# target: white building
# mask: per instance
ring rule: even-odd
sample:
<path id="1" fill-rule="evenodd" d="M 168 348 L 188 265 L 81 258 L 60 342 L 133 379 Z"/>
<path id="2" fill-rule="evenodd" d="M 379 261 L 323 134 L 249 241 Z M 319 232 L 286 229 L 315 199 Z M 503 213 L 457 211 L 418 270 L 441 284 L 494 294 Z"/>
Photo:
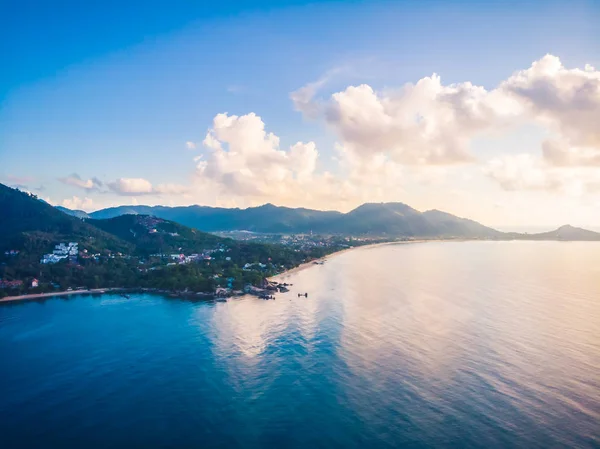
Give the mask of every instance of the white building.
<path id="1" fill-rule="evenodd" d="M 62 243 L 57 244 L 54 249 L 52 253 L 45 254 L 39 262 L 43 264 L 56 263 L 70 256 L 78 256 L 78 242 L 69 242 L 68 244 Z"/>

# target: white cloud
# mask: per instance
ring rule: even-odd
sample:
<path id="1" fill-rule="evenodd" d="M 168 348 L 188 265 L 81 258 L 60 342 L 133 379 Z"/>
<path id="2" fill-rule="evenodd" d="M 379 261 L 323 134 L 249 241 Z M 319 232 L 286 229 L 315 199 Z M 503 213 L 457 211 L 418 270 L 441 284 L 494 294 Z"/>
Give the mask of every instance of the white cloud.
<path id="1" fill-rule="evenodd" d="M 80 177 L 76 172 L 71 175 L 63 178 L 58 178 L 62 183 L 80 188 L 87 191 L 92 191 L 99 190 L 103 185 L 102 181 L 95 177 L 85 180 Z"/>
<path id="2" fill-rule="evenodd" d="M 600 119 L 600 71 L 587 64 L 584 69 L 566 69 L 558 57 L 547 55 L 534 63 L 529 69 L 517 72 L 498 87 L 504 94 L 517 100 L 524 107 L 527 114 L 534 120 L 545 126 L 553 133 L 554 137 L 545 141 L 543 155 L 549 163 L 559 166 L 584 166 L 593 165 L 600 166 L 600 127 L 598 123 Z"/>
<path id="3" fill-rule="evenodd" d="M 152 191 L 157 194 L 178 195 L 186 194 L 189 192 L 189 188 L 185 186 L 177 184 L 158 184 Z"/>
<path id="4" fill-rule="evenodd" d="M 279 138 L 272 133 L 267 133 L 260 117 L 252 113 L 240 117 L 233 115 L 219 114 L 214 118 L 213 125 L 203 143 L 211 152 L 207 160 L 198 160 L 197 165 L 198 173 L 206 179 L 212 180 L 224 190 L 237 195 L 267 196 L 275 184 L 294 183 L 300 179 L 310 177 L 314 171 L 318 154 L 314 143 L 297 143 L 287 151 L 279 150 Z"/>
<path id="5" fill-rule="evenodd" d="M 369 85 L 350 86 L 343 91 L 335 93 L 327 100 L 314 100 L 315 90 L 314 85 L 308 85 L 291 96 L 297 108 L 312 117 L 320 116 L 338 137 L 342 146 L 359 157 L 368 158 L 383 153 L 392 161 L 405 165 L 444 165 L 474 161 L 469 149 L 470 139 L 493 126 L 504 126 L 512 121 L 522 110 L 518 102 L 495 91 L 489 92 L 484 88 L 467 82 L 453 85 L 442 85 L 440 76 L 434 75 L 420 80 L 415 84 L 406 84 L 402 88 L 378 92 Z"/>
<path id="6" fill-rule="evenodd" d="M 574 167 L 581 166 L 585 167 L 593 166 L 600 167 L 600 145 L 598 148 L 588 147 L 581 147 L 571 146 L 568 141 L 555 139 L 547 139 L 542 144 L 542 153 L 544 161 L 549 164 L 558 167 Z"/>
<path id="7" fill-rule="evenodd" d="M 190 188 L 179 184 L 173 184 L 169 183 L 165 184 L 158 184 L 157 186 L 153 186 L 151 182 L 142 178 L 120 178 L 107 184 L 110 189 L 115 193 L 125 196 L 136 195 L 179 195 L 188 193 Z"/>
<path id="8" fill-rule="evenodd" d="M 511 191 L 519 191 L 523 190 L 557 192 L 573 196 L 578 196 L 600 192 L 600 171 L 592 167 L 573 167 L 567 168 L 550 166 L 544 161 L 529 154 L 521 154 L 517 155 L 505 155 L 491 160 L 484 168 L 484 172 L 490 177 L 498 182 L 503 189 Z"/>
<path id="9" fill-rule="evenodd" d="M 312 141 L 283 145 L 276 134 L 267 130 L 262 118 L 253 113 L 239 116 L 225 113 L 216 115 L 202 143 L 203 153 L 194 158 L 197 176 L 191 186 L 169 183 L 154 185 L 144 178 L 120 178 L 106 185 L 112 192 L 125 196 L 153 195 L 178 201 L 192 194 L 217 204 L 242 206 L 267 202 L 296 206 L 345 208 L 366 201 L 400 200 L 411 183 L 430 188 L 446 186 L 459 175 L 471 179 L 482 171 L 506 190 L 525 190 L 582 195 L 600 192 L 600 72 L 589 65 L 582 69 L 566 69 L 557 57 L 547 55 L 524 70 L 516 72 L 494 87 L 478 86 L 469 81 L 444 85 L 441 78 L 435 74 L 393 89 L 378 90 L 366 84 L 347 87 L 327 96 L 319 97 L 319 93 L 328 82 L 334 71 L 290 94 L 295 108 L 309 118 L 319 120 L 336 136 L 332 166 L 322 160 L 316 144 Z M 513 155 L 498 154 L 487 163 L 480 160 L 485 152 L 479 152 L 476 138 L 502 135 L 532 125 L 545 135 L 525 154 Z M 60 181 L 88 190 L 96 189 L 102 185 L 97 179 L 84 180 L 75 174 Z M 186 147 L 193 150 L 197 144 L 187 140 Z M 326 164 L 330 171 L 322 171 Z"/>
<path id="10" fill-rule="evenodd" d="M 93 205 L 93 200 L 87 197 L 83 198 L 78 197 L 74 195 L 71 199 L 67 198 L 62 201 L 62 206 L 72 210 L 81 210 L 88 211 L 92 209 Z"/>
<path id="11" fill-rule="evenodd" d="M 507 131 L 531 123 L 541 126 L 550 137 L 531 150 L 541 156 L 526 155 L 494 159 L 485 168 L 486 173 L 507 189 L 532 189 L 588 193 L 593 192 L 600 166 L 600 71 L 587 64 L 584 69 L 565 69 L 558 57 L 546 55 L 526 69 L 515 73 L 491 90 L 466 82 L 444 85 L 436 74 L 398 88 L 379 91 L 366 84 L 351 86 L 326 98 L 316 98 L 323 81 L 309 84 L 290 95 L 296 108 L 308 117 L 323 120 L 339 139 L 338 148 L 357 167 L 367 163 L 382 170 L 393 164 L 403 168 L 410 166 L 441 166 L 460 163 L 477 162 L 479 156 L 472 151 L 473 139 L 483 134 Z M 424 169 L 422 179 L 429 178 Z"/>
<path id="12" fill-rule="evenodd" d="M 506 125 L 532 120 L 548 127 L 570 145 L 600 151 L 600 128 L 596 125 L 600 112 L 600 72 L 587 64 L 585 70 L 565 68 L 556 56 L 546 55 L 528 69 L 517 72 L 490 91 L 468 82 L 443 86 L 440 76 L 425 77 L 414 84 L 407 84 L 399 89 L 377 91 L 368 85 L 351 86 L 325 100 L 314 99 L 321 81 L 309 84 L 291 95 L 297 109 L 304 112 L 318 110 L 319 114 L 332 128 L 344 144 L 373 152 L 388 152 L 404 163 L 452 163 L 470 159 L 467 144 L 477 132 Z"/>
<path id="13" fill-rule="evenodd" d="M 108 183 L 109 188 L 114 192 L 120 195 L 140 195 L 149 194 L 153 193 L 153 187 L 151 183 L 147 180 L 142 178 L 120 178 L 112 182 Z"/>
<path id="14" fill-rule="evenodd" d="M 565 68 L 556 56 L 547 55 L 525 70 L 517 72 L 498 87 L 504 94 L 518 101 L 523 106 L 524 116 L 544 126 L 553 135 L 541 143 L 541 158 L 529 154 L 496 158 L 489 163 L 485 170 L 487 174 L 500 183 L 503 188 L 509 190 L 541 190 L 564 193 L 576 196 L 600 192 L 600 129 L 598 125 L 600 118 L 600 72 L 587 64 L 584 70 Z"/>
<path id="15" fill-rule="evenodd" d="M 318 91 L 320 89 L 328 83 L 333 76 L 343 70 L 341 67 L 330 70 L 317 81 L 310 83 L 291 93 L 290 92 L 290 97 L 296 110 L 301 112 L 306 116 L 310 118 L 317 118 L 320 112 L 321 106 L 319 102 L 315 102 L 314 98 Z"/>
<path id="16" fill-rule="evenodd" d="M 561 179 L 551 175 L 536 158 L 529 154 L 520 154 L 518 155 L 508 155 L 492 159 L 484 168 L 484 172 L 493 179 L 497 181 L 504 190 L 558 190 L 562 184 Z"/>
<path id="17" fill-rule="evenodd" d="M 261 117 L 251 113 L 243 116 L 218 114 L 203 143 L 209 152 L 206 158 L 196 158 L 199 190 L 216 192 L 218 203 L 230 205 L 249 205 L 270 201 L 279 204 L 296 206 L 301 205 L 316 207 L 343 207 L 356 205 L 360 200 L 377 199 L 382 195 L 393 196 L 399 192 L 397 181 L 402 173 L 396 165 L 386 163 L 385 159 L 375 157 L 370 161 L 358 160 L 343 148 L 338 149 L 338 163 L 347 176 L 335 176 L 328 172 L 317 173 L 319 154 L 314 142 L 299 142 L 286 149 L 281 149 L 279 137 L 267 131 Z"/>

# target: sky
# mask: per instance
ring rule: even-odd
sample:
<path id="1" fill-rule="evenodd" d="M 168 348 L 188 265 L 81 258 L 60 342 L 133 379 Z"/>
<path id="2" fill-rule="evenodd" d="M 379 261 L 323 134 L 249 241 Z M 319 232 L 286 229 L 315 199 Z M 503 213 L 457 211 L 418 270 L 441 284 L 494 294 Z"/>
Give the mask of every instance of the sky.
<path id="1" fill-rule="evenodd" d="M 34 193 L 52 204 L 89 211 L 130 204 L 246 207 L 269 203 L 286 206 L 347 211 L 365 202 L 400 201 L 420 210 L 439 209 L 503 229 L 543 229 L 564 224 L 600 228 L 600 3 L 596 1 L 340 1 L 132 2 L 16 1 L 1 2 L 0 61 L 0 182 Z"/>

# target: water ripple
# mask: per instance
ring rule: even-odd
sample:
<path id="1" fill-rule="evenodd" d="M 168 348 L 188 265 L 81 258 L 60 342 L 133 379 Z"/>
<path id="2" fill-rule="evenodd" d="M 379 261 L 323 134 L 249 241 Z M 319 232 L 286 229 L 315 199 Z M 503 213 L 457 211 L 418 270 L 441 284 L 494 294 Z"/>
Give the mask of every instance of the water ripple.
<path id="1" fill-rule="evenodd" d="M 244 447 L 496 448 L 600 447 L 600 284 L 597 279 L 600 244 L 522 242 L 395 245 L 349 252 L 285 278 L 295 286 L 272 302 L 247 297 L 218 304 L 175 300 L 147 295 L 134 296 L 129 300 L 114 296 L 59 299 L 0 307 L 0 441 L 2 448 L 59 447 L 63 448 L 146 447 Z M 298 291 L 309 291 L 309 298 L 297 298 Z"/>

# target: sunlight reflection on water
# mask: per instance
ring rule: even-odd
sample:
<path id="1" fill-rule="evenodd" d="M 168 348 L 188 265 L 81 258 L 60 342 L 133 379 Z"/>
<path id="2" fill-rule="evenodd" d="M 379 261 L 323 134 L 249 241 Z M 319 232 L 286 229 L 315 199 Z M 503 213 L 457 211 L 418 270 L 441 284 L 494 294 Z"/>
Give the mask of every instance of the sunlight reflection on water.
<path id="1" fill-rule="evenodd" d="M 272 302 L 246 297 L 222 303 L 192 302 L 138 294 L 127 301 L 111 296 L 15 304 L 0 307 L 0 356 L 5 363 L 0 375 L 0 433 L 15 447 L 29 447 L 39 441 L 58 447 L 126 447 L 133 444 L 148 447 L 508 447 L 598 447 L 600 443 L 600 288 L 600 243 L 470 242 L 392 245 L 351 251 L 331 258 L 327 263 L 284 277 L 295 286 Z M 299 298 L 296 292 L 309 292 L 309 298 Z"/>

